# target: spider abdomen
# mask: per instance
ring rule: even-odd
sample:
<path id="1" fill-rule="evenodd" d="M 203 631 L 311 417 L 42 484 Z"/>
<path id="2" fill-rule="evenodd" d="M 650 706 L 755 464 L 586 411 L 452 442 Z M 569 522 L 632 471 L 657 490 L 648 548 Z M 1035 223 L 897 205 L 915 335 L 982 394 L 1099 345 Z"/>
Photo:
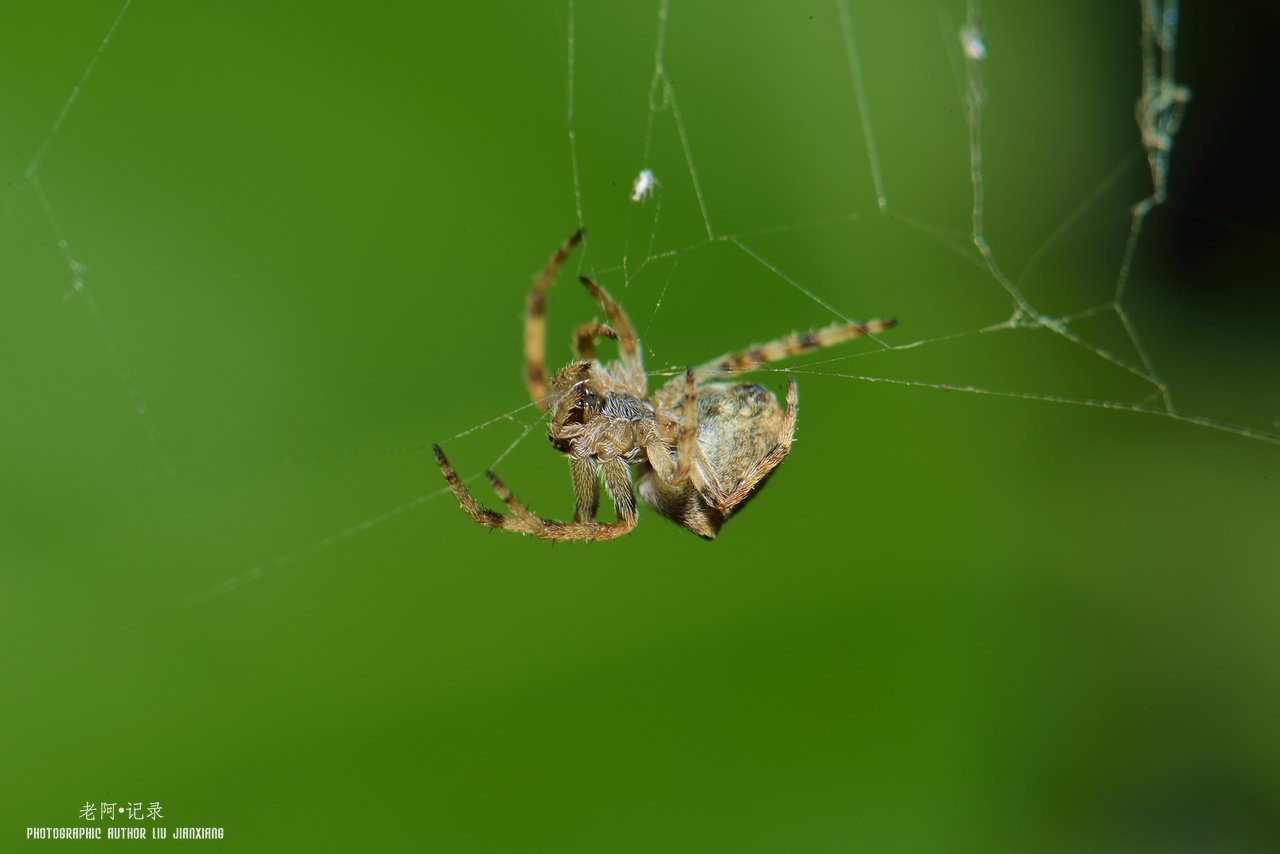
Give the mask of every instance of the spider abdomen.
<path id="1" fill-rule="evenodd" d="M 719 508 L 704 494 L 725 495 L 734 491 L 777 446 L 784 414 L 775 395 L 760 385 L 751 383 L 717 383 L 698 387 L 695 401 L 697 420 L 696 443 L 701 460 L 694 464 L 694 483 L 678 487 L 665 483 L 650 466 L 641 466 L 637 486 L 640 499 L 647 506 L 705 539 L 714 539 L 723 523 L 755 495 L 772 474 L 772 469 L 760 477 L 742 499 L 726 509 Z"/>
<path id="2" fill-rule="evenodd" d="M 715 480 L 726 490 L 733 488 L 754 465 L 776 445 L 783 412 L 775 395 L 760 385 L 748 383 L 711 384 L 699 388 L 697 397 L 698 419 L 697 444 L 713 470 Z"/>

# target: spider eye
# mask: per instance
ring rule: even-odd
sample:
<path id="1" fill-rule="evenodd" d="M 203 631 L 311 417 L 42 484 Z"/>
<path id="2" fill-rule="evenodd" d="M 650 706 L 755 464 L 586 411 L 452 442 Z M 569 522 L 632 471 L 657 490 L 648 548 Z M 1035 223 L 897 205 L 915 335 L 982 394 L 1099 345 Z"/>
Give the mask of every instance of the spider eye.
<path id="1" fill-rule="evenodd" d="M 570 443 L 567 439 L 562 438 L 558 438 L 551 434 L 548 434 L 548 439 L 555 449 L 560 452 L 566 454 L 570 453 L 571 448 Z"/>

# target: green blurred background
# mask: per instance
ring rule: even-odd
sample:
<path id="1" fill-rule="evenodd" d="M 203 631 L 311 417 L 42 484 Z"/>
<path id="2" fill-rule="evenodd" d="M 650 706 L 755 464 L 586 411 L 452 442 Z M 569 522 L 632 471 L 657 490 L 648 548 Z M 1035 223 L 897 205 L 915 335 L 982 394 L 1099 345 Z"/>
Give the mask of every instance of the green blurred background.
<path id="1" fill-rule="evenodd" d="M 27 826 L 77 826 L 84 802 L 161 802 L 168 826 L 223 826 L 227 850 L 652 851 L 1273 851 L 1280 847 L 1280 542 L 1276 444 L 1150 415 L 924 387 L 912 382 L 1134 403 L 1154 389 L 1093 352 L 1033 329 L 975 334 L 1013 311 L 1004 289 L 966 255 L 971 201 L 961 73 L 952 40 L 964 7 L 923 3 L 851 10 L 891 215 L 878 214 L 836 5 L 673 2 L 664 53 L 707 212 L 704 219 L 671 107 L 654 111 L 650 161 L 663 187 L 644 207 L 627 200 L 644 155 L 658 14 L 653 3 L 547 2 L 464 5 L 157 4 L 136 0 L 55 136 L 48 132 L 120 10 L 120 3 L 8 4 L 1 13 L 0 426 L 6 448 L 0 510 L 0 840 L 22 840 Z M 908 351 L 853 345 L 800 362 L 801 421 L 794 453 L 766 491 L 711 544 L 646 513 L 631 537 L 601 545 L 556 545 L 480 530 L 445 495 L 428 446 L 439 441 L 465 478 L 501 459 L 496 471 L 538 512 L 562 518 L 573 508 L 567 466 L 546 447 L 520 379 L 521 311 L 530 276 L 580 220 L 589 237 L 568 271 L 591 271 L 628 306 L 658 372 L 835 318 L 898 316 L 887 343 L 928 342 Z M 989 48 L 985 162 L 988 241 L 1013 279 L 1116 167 L 1114 182 L 1020 283 L 1027 300 L 1055 316 L 1106 303 L 1114 289 L 1133 204 L 1150 190 L 1133 118 L 1140 63 L 1137 4 L 1014 4 L 984 3 Z M 1175 205 L 1152 214 L 1125 305 L 1180 411 L 1276 432 L 1275 304 L 1221 305 L 1212 292 L 1171 285 L 1166 227 Z M 550 362 L 567 360 L 569 329 L 597 312 L 567 275 L 551 296 Z M 1202 266 L 1200 281 L 1269 281 L 1275 270 L 1229 244 Z M 1138 359 L 1114 315 L 1103 313 L 1072 328 L 1122 360 Z M 815 295 L 811 299 L 729 241 L 706 244 L 708 221 Z M 572 22 L 577 181 L 565 120 Z M 58 231 L 22 174 L 48 139 L 38 170 Z M 189 608 L 188 599 L 259 567 L 260 576 Z M 74 295 L 58 229 L 93 301 Z M 1186 121 L 1212 114 L 1213 96 L 1199 92 Z"/>

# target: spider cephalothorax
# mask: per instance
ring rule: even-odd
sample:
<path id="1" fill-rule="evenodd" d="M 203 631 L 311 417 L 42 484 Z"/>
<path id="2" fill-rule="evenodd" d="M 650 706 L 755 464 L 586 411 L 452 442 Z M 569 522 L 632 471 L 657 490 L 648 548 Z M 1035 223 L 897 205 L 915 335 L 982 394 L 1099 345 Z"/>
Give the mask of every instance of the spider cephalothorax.
<path id="1" fill-rule="evenodd" d="M 510 512 L 507 516 L 481 506 L 461 482 L 437 444 L 433 451 L 448 483 L 465 512 L 481 525 L 535 535 L 547 539 L 590 540 L 615 539 L 636 525 L 635 489 L 646 506 L 706 539 L 714 539 L 723 523 L 750 500 L 789 452 L 796 424 L 797 387 L 790 377 L 784 406 L 763 386 L 742 382 L 711 382 L 753 370 L 762 364 L 888 329 L 897 322 L 891 319 L 856 324 L 842 323 L 730 353 L 687 370 L 650 394 L 636 333 L 622 308 L 600 287 L 584 276 L 580 280 L 602 309 L 610 325 L 592 321 L 576 328 L 573 345 L 576 360 L 548 379 L 545 367 L 545 303 L 550 284 L 582 235 L 581 229 L 564 242 L 539 274 L 528 296 L 525 320 L 525 378 L 535 404 L 550 415 L 548 438 L 555 449 L 568 456 L 575 493 L 575 513 L 570 523 L 545 519 L 530 512 L 491 471 L 485 474 Z M 621 359 L 605 364 L 594 358 L 597 338 L 616 339 Z M 616 522 L 596 522 L 601 481 L 616 509 Z"/>

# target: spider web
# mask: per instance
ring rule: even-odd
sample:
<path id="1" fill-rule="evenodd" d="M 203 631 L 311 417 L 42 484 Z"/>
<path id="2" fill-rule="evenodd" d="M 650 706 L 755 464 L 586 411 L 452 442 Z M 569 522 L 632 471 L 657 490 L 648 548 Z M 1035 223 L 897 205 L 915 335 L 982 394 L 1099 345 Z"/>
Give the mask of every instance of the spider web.
<path id="1" fill-rule="evenodd" d="M 1208 168 L 1233 119 L 1192 46 L 1226 12 L 1202 3 L 777 3 L 563 0 L 517 3 L 482 23 L 466 4 L 341 7 L 87 2 L 6 5 L 0 13 L 0 283 L 0 424 L 8 446 L 0 518 L 0 631 L 7 691 L 6 805 L 28 823 L 62 826 L 85 799 L 172 798 L 176 822 L 219 826 L 268 850 L 316 847 L 464 850 L 598 850 L 624 827 L 634 849 L 838 850 L 1061 850 L 1274 849 L 1277 759 L 1275 449 L 1279 436 L 1273 224 L 1195 207 L 1195 185 L 1228 183 Z M 549 367 L 568 359 L 571 329 L 599 313 L 573 277 L 589 273 L 621 300 L 641 334 L 652 385 L 726 351 L 841 320 L 897 317 L 888 332 L 771 366 L 751 378 L 777 391 L 798 377 L 798 441 L 778 477 L 710 544 L 643 511 L 635 534 L 613 544 L 549 544 L 479 529 L 460 513 L 429 452 L 438 441 L 481 502 L 497 506 L 481 472 L 491 467 L 537 513 L 559 519 L 572 511 L 568 476 L 521 381 L 521 314 L 530 278 L 571 231 L 588 231 L 550 295 Z M 1176 224 L 1211 223 L 1227 251 L 1194 255 Z M 655 177 L 652 195 L 632 200 L 645 169 Z"/>
<path id="2" fill-rule="evenodd" d="M 1179 128 L 1191 94 L 1176 76 L 1178 4 L 1149 2 L 1102 13 L 1107 24 L 1125 15 L 1141 38 L 1137 54 L 1118 39 L 1107 68 L 1082 54 L 1095 38 L 1081 23 L 1044 51 L 1020 27 L 1052 27 L 1002 9 L 988 20 L 977 3 L 928 5 L 895 14 L 856 10 L 846 0 L 789 11 L 767 26 L 717 35 L 726 22 L 743 20 L 725 8 L 660 0 L 655 7 L 620 13 L 572 0 L 545 22 L 544 67 L 562 74 L 561 122 L 541 122 L 529 150 L 558 147 L 567 172 L 531 185 L 469 177 L 475 199 L 510 190 L 537 225 L 509 243 L 524 223 L 513 218 L 481 229 L 521 270 L 533 269 L 574 224 L 589 229 L 585 247 L 569 266 L 589 272 L 622 299 L 640 328 L 655 383 L 713 354 L 827 322 L 896 315 L 902 325 L 878 339 L 772 369 L 800 374 L 824 394 L 854 399 L 873 384 L 1137 414 L 1272 444 L 1280 442 L 1274 414 L 1249 415 L 1251 393 L 1215 407 L 1220 377 L 1199 377 L 1172 353 L 1171 332 L 1222 335 L 1185 319 L 1165 319 L 1141 290 L 1146 222 L 1167 199 Z M 240 422 L 206 452 L 175 453 L 164 407 L 190 405 L 182 374 L 164 375 L 165 345 L 147 336 L 196 329 L 199 306 L 165 307 L 170 290 L 240 279 L 214 314 L 263 298 L 267 309 L 251 323 L 254 340 L 289 335 L 288 312 L 304 313 L 336 285 L 311 262 L 290 260 L 261 243 L 240 244 L 212 276 L 199 261 L 156 252 L 160 273 L 115 258 L 108 233 L 64 199 L 78 193 L 137 198 L 99 172 L 83 178 L 59 152 L 76 118 L 98 118 L 83 101 L 100 81 L 102 59 L 121 53 L 114 75 L 136 84 L 139 42 L 118 50 L 119 33 L 163 25 L 127 2 L 110 17 L 80 25 L 98 41 L 60 109 L 10 183 L 0 223 L 14 259 L 9 276 L 27 295 L 51 293 L 31 283 L 55 270 L 67 302 L 82 305 L 88 325 L 71 336 L 78 354 L 112 377 L 87 381 L 93 395 L 120 388 L 133 420 L 126 464 L 99 473 L 109 478 L 140 469 L 161 480 L 206 477 L 234 485 L 281 466 L 373 466 L 376 458 L 417 459 L 431 439 L 443 439 L 470 484 L 484 468 L 498 468 L 542 426 L 534 410 L 502 384 L 512 408 L 493 414 L 490 395 L 479 406 L 435 406 L 428 427 L 405 431 L 402 444 L 380 443 L 386 432 L 336 451 L 291 436 L 285 453 L 244 454 L 234 444 L 252 427 Z M 431 503 L 454 521 L 447 490 L 441 486 L 367 516 L 368 494 L 336 511 L 324 534 L 209 587 L 189 601 L 203 601 Z M 372 241 L 383 252 L 418 248 L 435 260 L 466 244 L 465 260 L 482 261 L 474 244 L 432 204 L 425 226 L 375 178 L 366 185 L 394 223 Z M 492 315 L 477 322 L 473 309 L 434 316 L 428 332 L 456 353 L 484 339 L 518 336 L 519 293 L 506 287 L 481 299 Z M 351 278 L 403 281 L 437 295 L 457 268 L 374 263 Z M 551 342 L 567 340 L 570 315 L 590 316 L 564 275 L 553 297 Z M 273 413 L 271 384 L 230 384 L 247 412 Z M 383 287 L 363 297 L 366 312 L 393 314 L 397 292 Z M 272 281 L 324 282 L 306 302 Z M 457 371 L 466 360 L 431 351 L 431 371 Z M 635 200 L 632 183 L 646 169 L 657 179 L 650 196 Z M 413 359 L 395 351 L 371 392 Z M 258 203 L 269 209 L 275 196 L 259 174 Z M 285 400 L 297 402 L 296 378 L 281 377 Z M 202 186 L 209 207 L 228 203 L 213 186 Z M 399 162 L 408 186 L 423 191 L 422 179 Z M 430 396 L 450 400 L 457 385 L 445 383 Z M 475 223 L 482 209 L 453 197 Z M 225 332 L 204 342 L 217 350 L 231 341 Z M 124 144 L 145 145 L 154 127 Z M 223 355 L 207 363 L 214 369 L 234 364 Z"/>

